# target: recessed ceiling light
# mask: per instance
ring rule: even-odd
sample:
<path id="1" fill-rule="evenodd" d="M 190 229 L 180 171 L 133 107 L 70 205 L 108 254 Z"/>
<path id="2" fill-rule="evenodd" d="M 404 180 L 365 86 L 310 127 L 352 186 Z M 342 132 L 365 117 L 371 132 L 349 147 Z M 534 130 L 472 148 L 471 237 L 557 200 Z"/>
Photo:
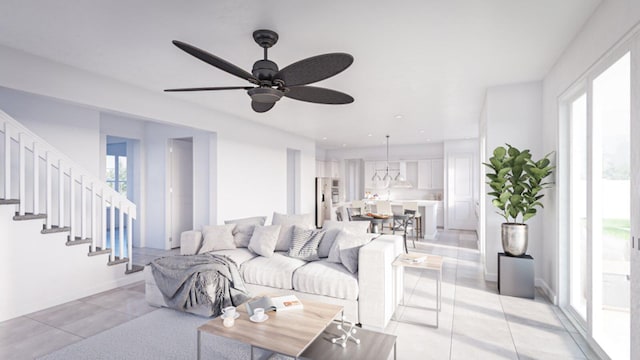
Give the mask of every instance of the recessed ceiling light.
<path id="1" fill-rule="evenodd" d="M 366 136 L 371 137 L 372 137 L 372 134 L 370 133 Z"/>
<path id="2" fill-rule="evenodd" d="M 395 115 L 395 118 L 398 119 L 402 119 L 403 117 L 403 115 L 399 114 Z"/>
<path id="3" fill-rule="evenodd" d="M 421 133 L 422 133 L 426 132 L 423 130 L 418 131 Z"/>
<path id="4" fill-rule="evenodd" d="M 348 145 L 346 144 L 342 144 L 342 147 L 346 147 Z"/>
<path id="5" fill-rule="evenodd" d="M 327 140 L 327 137 L 323 137 L 322 140 Z"/>
<path id="6" fill-rule="evenodd" d="M 430 142 L 432 140 L 430 139 L 426 139 L 427 142 Z"/>

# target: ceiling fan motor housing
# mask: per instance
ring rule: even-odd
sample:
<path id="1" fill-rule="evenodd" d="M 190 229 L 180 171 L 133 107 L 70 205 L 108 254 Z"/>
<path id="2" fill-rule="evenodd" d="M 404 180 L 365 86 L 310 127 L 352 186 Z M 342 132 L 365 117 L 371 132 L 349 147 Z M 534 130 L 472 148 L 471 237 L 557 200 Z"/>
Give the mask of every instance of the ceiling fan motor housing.
<path id="1" fill-rule="evenodd" d="M 272 81 L 273 77 L 279 70 L 277 64 L 272 61 L 268 60 L 257 60 L 253 66 L 252 73 L 257 79 L 262 81 L 265 80 Z"/>
<path id="2" fill-rule="evenodd" d="M 254 88 L 247 91 L 253 101 L 261 103 L 274 103 L 281 99 L 285 92 L 279 90 L 268 87 L 260 87 L 258 88 Z"/>

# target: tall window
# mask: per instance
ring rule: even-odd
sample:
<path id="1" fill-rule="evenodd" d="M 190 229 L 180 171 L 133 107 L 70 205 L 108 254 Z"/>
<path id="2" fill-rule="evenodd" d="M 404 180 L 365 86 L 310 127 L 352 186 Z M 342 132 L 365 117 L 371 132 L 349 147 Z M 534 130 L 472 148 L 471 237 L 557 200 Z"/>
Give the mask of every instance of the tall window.
<path id="1" fill-rule="evenodd" d="M 113 189 L 126 197 L 127 195 L 127 166 L 126 147 L 126 143 L 121 143 L 117 144 L 109 144 L 108 149 L 108 153 L 106 159 L 106 181 Z"/>

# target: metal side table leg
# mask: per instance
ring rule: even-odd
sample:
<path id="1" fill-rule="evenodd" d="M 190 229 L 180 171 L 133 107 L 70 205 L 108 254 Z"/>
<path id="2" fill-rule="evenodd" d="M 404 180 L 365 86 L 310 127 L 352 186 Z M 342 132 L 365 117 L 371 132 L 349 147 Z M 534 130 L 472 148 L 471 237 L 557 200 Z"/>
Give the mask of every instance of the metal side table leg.
<path id="1" fill-rule="evenodd" d="M 201 332 L 199 329 L 197 332 L 197 360 L 200 360 L 201 358 Z"/>

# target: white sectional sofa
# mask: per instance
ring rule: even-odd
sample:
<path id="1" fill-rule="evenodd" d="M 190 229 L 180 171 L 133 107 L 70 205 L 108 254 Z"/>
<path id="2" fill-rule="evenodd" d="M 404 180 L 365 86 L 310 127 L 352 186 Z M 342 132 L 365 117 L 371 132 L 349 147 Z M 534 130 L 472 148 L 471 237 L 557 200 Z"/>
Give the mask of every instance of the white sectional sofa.
<path id="1" fill-rule="evenodd" d="M 391 266 L 392 262 L 403 250 L 401 235 L 381 235 L 358 249 L 358 271 L 352 274 L 343 264 L 330 262 L 325 258 L 315 261 L 306 261 L 287 256 L 287 252 L 277 251 L 270 257 L 259 256 L 245 247 L 238 247 L 234 249 L 212 251 L 212 253 L 229 256 L 238 266 L 248 291 L 254 296 L 262 294 L 296 294 L 299 298 L 341 305 L 348 320 L 362 324 L 364 328 L 382 330 L 386 327 L 402 295 L 402 271 Z M 201 246 L 203 239 L 201 231 L 187 231 L 181 236 L 181 255 L 195 254 Z M 147 302 L 155 306 L 166 306 L 164 299 L 156 285 L 150 267 L 145 268 L 146 294 Z"/>

